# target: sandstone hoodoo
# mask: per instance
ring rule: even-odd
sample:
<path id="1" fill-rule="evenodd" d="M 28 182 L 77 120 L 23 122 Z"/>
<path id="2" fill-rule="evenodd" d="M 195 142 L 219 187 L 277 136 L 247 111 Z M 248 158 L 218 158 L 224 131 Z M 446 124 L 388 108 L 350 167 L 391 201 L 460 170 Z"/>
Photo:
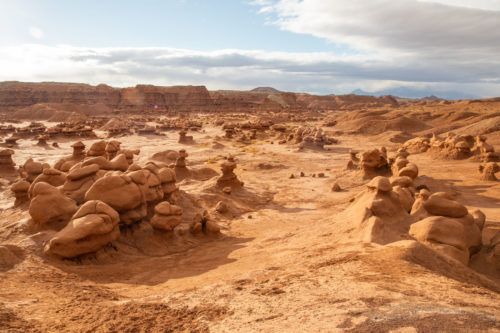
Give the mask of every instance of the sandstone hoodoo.
<path id="1" fill-rule="evenodd" d="M 171 204 L 167 202 L 162 202 L 154 207 L 155 214 L 150 221 L 150 223 L 154 228 L 163 230 L 167 231 L 171 231 L 182 222 L 182 215 L 183 211 L 181 207 Z"/>
<path id="2" fill-rule="evenodd" d="M 107 159 L 110 160 L 111 160 L 116 157 L 117 153 L 121 150 L 120 149 L 121 142 L 114 140 L 112 140 L 107 142 L 105 150 L 106 151 Z"/>
<path id="3" fill-rule="evenodd" d="M 496 162 L 500 161 L 500 155 L 495 151 L 494 147 L 486 142 L 487 138 L 484 136 L 480 135 L 476 136 L 474 145 L 472 149 L 472 153 L 482 162 Z"/>
<path id="4" fill-rule="evenodd" d="M 83 160 L 86 156 L 85 150 L 85 146 L 80 140 L 72 145 L 73 151 L 72 155 L 64 157 L 57 162 L 55 163 L 54 168 L 60 170 L 64 172 L 68 172 L 74 165 Z"/>
<path id="5" fill-rule="evenodd" d="M 29 207 L 29 213 L 32 219 L 35 224 L 42 227 L 52 225 L 58 226 L 63 225 L 68 222 L 72 215 L 76 212 L 77 208 L 76 202 L 62 194 L 57 188 L 49 184 L 42 182 L 35 185 L 30 195 L 31 199 Z"/>
<path id="6" fill-rule="evenodd" d="M 363 152 L 359 163 L 359 167 L 362 179 L 371 179 L 377 176 L 385 176 L 390 175 L 390 170 L 387 158 L 387 155 L 384 149 L 374 149 L 372 150 Z"/>
<path id="7" fill-rule="evenodd" d="M 30 194 L 31 194 L 36 184 L 42 182 L 49 184 L 55 187 L 58 187 L 64 184 L 66 180 L 66 174 L 56 169 L 49 167 L 45 167 L 42 172 L 42 173 L 37 176 L 32 182 L 30 188 Z"/>
<path id="8" fill-rule="evenodd" d="M 179 136 L 178 143 L 187 144 L 193 144 L 194 142 L 193 136 L 191 136 L 187 135 L 187 131 L 183 129 L 184 130 L 179 131 Z"/>
<path id="9" fill-rule="evenodd" d="M 28 181 L 24 180 L 20 180 L 16 182 L 11 186 L 11 190 L 14 194 L 15 198 L 15 205 L 19 205 L 21 204 L 29 201 L 28 191 L 31 185 Z"/>
<path id="10" fill-rule="evenodd" d="M 410 229 L 410 235 L 416 239 L 428 245 L 436 251 L 453 258 L 467 265 L 471 255 L 478 252 L 481 247 L 481 231 L 473 216 L 468 212 L 466 208 L 455 201 L 449 199 L 445 193 L 434 193 L 424 203 L 423 208 L 431 215 L 413 224 Z"/>
<path id="11" fill-rule="evenodd" d="M 101 156 L 106 157 L 106 146 L 107 144 L 103 139 L 92 144 L 86 154 L 89 157 L 97 157 Z"/>
<path id="12" fill-rule="evenodd" d="M 147 208 L 144 194 L 140 187 L 146 184 L 146 177 L 142 171 L 136 171 L 126 174 L 115 175 L 113 174 L 104 176 L 91 185 L 89 189 L 85 194 L 85 201 L 94 200 L 102 201 L 117 211 L 120 215 L 120 222 L 126 225 L 141 221 L 147 214 Z"/>
<path id="13" fill-rule="evenodd" d="M 481 175 L 480 178 L 481 180 L 490 181 L 498 181 L 498 178 L 496 177 L 496 173 L 500 172 L 500 165 L 495 162 L 490 162 L 479 166 L 479 171 Z"/>
<path id="14" fill-rule="evenodd" d="M 358 195 L 352 205 L 348 209 L 349 214 L 352 218 L 354 224 L 359 229 L 361 240 L 368 242 L 372 242 L 380 244 L 385 244 L 401 240 L 408 231 L 413 220 L 402 202 L 398 193 L 394 191 L 389 179 L 382 176 L 375 176 L 367 185 L 365 190 Z"/>
<path id="15" fill-rule="evenodd" d="M 106 173 L 104 170 L 100 170 L 99 165 L 95 164 L 89 164 L 91 165 L 84 166 L 78 165 L 70 169 L 68 173 L 65 181 L 61 188 L 61 192 L 65 195 L 74 200 L 79 204 L 83 203 L 85 198 L 86 193 L 94 183 Z"/>
<path id="16" fill-rule="evenodd" d="M 13 153 L 15 152 L 11 149 L 4 149 L 0 150 L 0 173 L 5 174 L 13 173 L 16 171 L 15 166 L 15 164 L 12 158 Z"/>
<path id="17" fill-rule="evenodd" d="M 42 163 L 34 161 L 32 158 L 29 158 L 24 164 L 22 168 L 22 169 L 25 174 L 25 178 L 28 182 L 32 182 L 43 172 L 44 166 Z"/>
<path id="18" fill-rule="evenodd" d="M 226 161 L 221 164 L 221 170 L 222 174 L 217 180 L 217 185 L 222 188 L 229 187 L 232 189 L 243 187 L 244 183 L 238 179 L 237 175 L 234 172 L 237 166 L 236 162 L 233 156 L 229 156 Z"/>
<path id="19" fill-rule="evenodd" d="M 85 254 L 96 252 L 119 237 L 120 231 L 118 226 L 119 218 L 118 213 L 105 203 L 95 200 L 91 200 L 82 205 L 63 229 L 57 233 L 50 239 L 45 247 L 45 253 L 68 258 L 76 257 Z"/>

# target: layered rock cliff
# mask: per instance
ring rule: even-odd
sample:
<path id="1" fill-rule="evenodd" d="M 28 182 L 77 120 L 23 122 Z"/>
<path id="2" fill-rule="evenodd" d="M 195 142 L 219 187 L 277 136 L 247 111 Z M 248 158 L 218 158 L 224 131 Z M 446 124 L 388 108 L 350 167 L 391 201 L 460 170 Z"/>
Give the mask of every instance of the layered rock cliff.
<path id="1" fill-rule="evenodd" d="M 42 82 L 44 83 L 0 82 L 0 111 L 13 110 L 39 105 L 64 105 L 85 106 L 93 109 L 98 105 L 100 110 L 125 111 L 132 111 L 137 112 L 158 110 L 163 111 L 198 112 L 238 112 L 319 110 L 329 110 L 359 108 L 365 106 L 392 106 L 397 105 L 397 101 L 390 96 L 380 97 L 349 95 L 337 96 L 333 95 L 323 96 L 282 92 L 276 90 L 262 89 L 254 91 L 215 91 L 209 92 L 205 86 L 175 86 L 167 87 L 148 85 L 139 85 L 128 88 L 115 88 L 102 84 L 95 86 L 86 84 Z"/>

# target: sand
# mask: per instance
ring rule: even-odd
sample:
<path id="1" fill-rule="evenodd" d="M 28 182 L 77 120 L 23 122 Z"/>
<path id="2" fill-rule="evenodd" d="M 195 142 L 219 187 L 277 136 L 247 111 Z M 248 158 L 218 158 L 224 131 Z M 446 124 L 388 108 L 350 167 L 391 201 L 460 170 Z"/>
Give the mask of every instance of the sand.
<path id="1" fill-rule="evenodd" d="M 140 226 L 123 235 L 116 244 L 82 260 L 61 260 L 44 255 L 41 249 L 48 233 L 30 234 L 25 230 L 29 216 L 25 210 L 12 207 L 13 197 L 5 185 L 0 197 L 0 243 L 8 250 L 0 250 L 0 331 L 13 332 L 359 332 L 500 332 L 500 275 L 498 271 L 488 271 L 481 263 L 467 267 L 448 259 L 413 241 L 403 241 L 383 246 L 353 239 L 351 220 L 343 212 L 355 195 L 364 189 L 364 184 L 345 168 L 351 148 L 360 151 L 385 146 L 393 153 L 401 140 L 392 140 L 395 135 L 383 135 L 388 131 L 410 133 L 414 136 L 432 129 L 442 129 L 450 124 L 446 116 L 449 105 L 442 105 L 433 118 L 425 112 L 436 112 L 431 107 L 407 106 L 381 113 L 375 110 L 369 119 L 377 118 L 376 128 L 365 131 L 353 113 L 341 113 L 334 129 L 344 133 L 334 136 L 341 142 L 322 151 L 305 150 L 298 152 L 295 146 L 258 139 L 248 146 L 225 138 L 222 128 L 208 125 L 200 132 L 191 133 L 196 143 L 188 146 L 177 143 L 177 134 L 172 131 L 161 137 L 132 135 L 121 137 L 122 147 L 142 149 L 138 161 L 143 162 L 158 151 L 187 149 L 189 168 L 211 168 L 218 172 L 222 156 L 230 154 L 236 157 L 238 166 L 235 172 L 245 184 L 244 191 L 227 199 L 231 209 L 229 213 L 216 216 L 223 233 L 216 237 L 192 237 L 181 240 L 151 235 L 148 229 Z M 429 154 L 410 155 L 410 160 L 419 166 L 420 174 L 433 191 L 445 190 L 455 192 L 466 207 L 482 209 L 490 223 L 500 223 L 500 183 L 478 181 L 477 163 L 466 160 L 434 160 Z M 20 165 L 29 157 L 51 164 L 71 152 L 70 141 L 60 142 L 60 148 L 44 148 L 22 139 L 13 158 Z M 220 196 L 209 191 L 210 181 L 187 179 L 178 184 L 182 190 L 208 207 L 214 207 Z M 500 132 L 487 130 L 489 142 L 499 150 Z M 465 115 L 462 120 L 454 119 L 453 126 L 471 126 L 470 120 Z M 331 188 L 336 181 L 343 191 L 332 193 Z M 224 145 L 223 149 L 211 148 L 214 140 Z M 483 117 L 487 111 L 476 111 L 475 121 Z M 481 130 L 488 123 L 482 122 L 473 129 Z M 325 174 L 324 178 L 311 176 L 321 172 Z M 385 118 L 395 120 L 382 126 Z M 462 110 L 475 107 L 464 103 Z M 96 140 L 83 140 L 87 146 Z"/>

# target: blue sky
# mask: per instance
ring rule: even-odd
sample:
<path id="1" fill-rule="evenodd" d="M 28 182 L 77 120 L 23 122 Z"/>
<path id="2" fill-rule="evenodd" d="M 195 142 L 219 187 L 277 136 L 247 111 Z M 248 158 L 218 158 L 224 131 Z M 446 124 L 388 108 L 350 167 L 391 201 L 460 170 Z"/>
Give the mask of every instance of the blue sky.
<path id="1" fill-rule="evenodd" d="M 16 13 L 13 15 L 7 11 L 2 11 L 1 19 L 12 22 L 0 37 L 3 45 L 15 45 L 21 43 L 31 43 L 39 41 L 31 35 L 26 27 L 35 27 L 43 31 L 43 42 L 49 45 L 66 44 L 85 47 L 168 47 L 203 50 L 214 50 L 226 48 L 305 52 L 310 51 L 329 51 L 338 50 L 333 43 L 313 36 L 298 34 L 279 29 L 264 15 L 259 15 L 259 7 L 245 0 L 85 0 L 1 0 Z"/>
<path id="2" fill-rule="evenodd" d="M 273 86 L 281 90 L 317 93 L 347 93 L 356 89 L 385 93 L 393 91 L 426 95 L 487 97 L 500 95 L 500 0 L 162 0 L 0 0 L 0 80 L 85 82 L 91 84 L 106 83 L 116 86 L 130 86 L 140 83 L 164 85 L 183 84 L 204 84 L 210 89 L 250 89 L 257 86 Z"/>

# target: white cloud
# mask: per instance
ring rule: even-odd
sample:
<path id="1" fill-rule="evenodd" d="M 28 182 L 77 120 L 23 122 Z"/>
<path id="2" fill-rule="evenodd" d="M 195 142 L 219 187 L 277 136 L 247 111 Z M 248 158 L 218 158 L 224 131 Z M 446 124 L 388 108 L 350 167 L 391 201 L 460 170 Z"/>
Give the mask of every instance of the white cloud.
<path id="1" fill-rule="evenodd" d="M 382 54 L 387 57 L 401 54 L 428 57 L 456 56 L 461 52 L 464 61 L 473 56 L 496 57 L 500 52 L 500 11 L 482 9 L 487 8 L 500 9 L 500 1 L 479 1 L 477 6 L 475 1 L 459 0 L 369 0 L 277 0 L 259 5 L 265 13 L 275 13 L 275 23 L 282 29 L 297 33 L 306 34 L 327 39 L 331 42 L 345 44 L 354 49 L 371 54 Z"/>
<path id="2" fill-rule="evenodd" d="M 68 46 L 48 46 L 31 44 L 0 49 L 0 80 L 41 81 L 61 81 L 84 82 L 92 84 L 106 83 L 116 86 L 130 86 L 140 83 L 167 85 L 185 84 L 206 85 L 211 89 L 249 89 L 258 86 L 273 86 L 281 90 L 320 93 L 347 93 L 358 88 L 370 91 L 395 87 L 431 88 L 437 91 L 458 90 L 481 96 L 496 96 L 500 90 L 500 59 L 465 63 L 458 59 L 448 58 L 445 64 L 435 59 L 422 63 L 415 61 L 414 57 L 402 56 L 388 58 L 365 55 L 340 56 L 330 52 L 306 53 L 276 52 L 253 50 L 231 50 L 203 51 L 166 48 L 83 48 Z"/>
<path id="3" fill-rule="evenodd" d="M 487 10 L 493 10 L 500 11 L 500 0 L 419 0 L 425 2 L 430 2 L 439 3 L 450 6 L 466 7 L 467 8 Z"/>
<path id="4" fill-rule="evenodd" d="M 34 38 L 38 40 L 42 39 L 44 37 L 44 33 L 40 28 L 33 26 L 32 25 L 29 29 L 29 34 Z"/>

